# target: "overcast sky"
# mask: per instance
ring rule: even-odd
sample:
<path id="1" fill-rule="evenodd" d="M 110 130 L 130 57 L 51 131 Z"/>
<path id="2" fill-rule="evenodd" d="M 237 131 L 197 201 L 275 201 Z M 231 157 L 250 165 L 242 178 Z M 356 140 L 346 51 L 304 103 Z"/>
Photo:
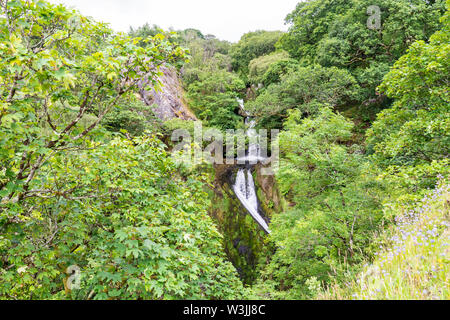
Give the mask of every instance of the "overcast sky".
<path id="1" fill-rule="evenodd" d="M 300 0 L 50 0 L 54 3 L 63 3 L 79 10 L 82 14 L 93 17 L 97 20 L 110 23 L 113 29 L 117 31 L 128 31 L 130 26 L 137 27 L 146 23 L 156 24 L 165 29 L 172 27 L 176 29 L 195 28 L 200 30 L 205 34 L 212 34 L 221 39 L 236 42 L 246 32 L 258 30 L 287 30 L 284 20 L 287 14 L 294 10 L 296 5 Z"/>

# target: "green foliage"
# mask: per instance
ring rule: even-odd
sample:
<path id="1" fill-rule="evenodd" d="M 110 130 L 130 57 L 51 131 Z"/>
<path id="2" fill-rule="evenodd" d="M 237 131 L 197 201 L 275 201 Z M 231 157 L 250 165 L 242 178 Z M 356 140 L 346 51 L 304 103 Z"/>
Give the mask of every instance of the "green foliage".
<path id="1" fill-rule="evenodd" d="M 441 181 L 441 185 L 416 204 L 412 210 L 400 206 L 397 213 L 397 225 L 383 235 L 385 244 L 381 246 L 374 262 L 366 265 L 361 273 L 345 287 L 337 285 L 320 294 L 319 299 L 331 299 L 348 300 L 352 299 L 365 300 L 448 300 L 450 296 L 450 287 L 448 276 L 450 269 L 450 257 L 448 247 L 448 241 L 450 237 L 449 188 L 445 181 Z"/>
<path id="2" fill-rule="evenodd" d="M 61 152 L 85 147 L 85 140 L 95 133 L 99 133 L 99 124 L 123 96 L 135 90 L 140 77 L 140 72 L 146 73 L 153 79 L 158 73 L 157 65 L 182 59 L 184 55 L 184 50 L 170 44 L 161 35 L 148 40 L 148 45 L 144 48 L 137 45 L 140 40 L 114 34 L 105 25 L 92 22 L 75 11 L 71 11 L 62 6 L 55 6 L 42 1 L 7 1 L 6 18 L 0 19 L 0 80 L 1 84 L 0 89 L 0 143 L 2 147 L 0 153 L 0 196 L 4 203 L 19 202 L 30 192 L 30 185 L 37 173 L 52 157 Z M 155 65 L 149 65 L 143 61 L 150 58 L 154 60 Z"/>
<path id="3" fill-rule="evenodd" d="M 245 88 L 243 81 L 236 75 L 225 70 L 220 70 L 212 72 L 204 71 L 198 74 L 199 79 L 188 87 L 187 97 L 191 108 L 200 119 L 204 121 L 207 126 L 214 127 L 224 130 L 236 128 L 241 121 L 242 123 L 242 117 L 238 115 L 239 109 L 239 104 L 237 99 Z"/>
<path id="4" fill-rule="evenodd" d="M 408 186 L 408 193 L 415 193 L 421 189 L 432 188 L 436 183 L 437 174 L 448 175 L 448 157 L 450 146 L 450 124 L 448 114 L 450 102 L 449 90 L 450 56 L 450 28 L 449 10 L 442 21 L 444 26 L 442 30 L 432 36 L 429 44 L 419 41 L 413 44 L 406 55 L 401 58 L 386 77 L 380 89 L 395 100 L 393 107 L 380 113 L 372 128 L 368 132 L 368 144 L 373 153 L 373 161 L 384 168 L 386 173 L 385 179 L 392 179 L 396 185 Z"/>
<path id="5" fill-rule="evenodd" d="M 288 33 L 281 38 L 281 46 L 293 56 L 299 59 L 306 59 L 311 62 L 322 61 L 325 65 L 352 68 L 363 66 L 372 60 L 393 62 L 400 57 L 415 40 L 426 40 L 439 28 L 439 18 L 445 10 L 445 1 L 399 0 L 385 0 L 379 1 L 375 4 L 380 7 L 382 27 L 380 31 L 367 28 L 367 8 L 374 4 L 369 0 L 336 1 L 330 0 L 314 0 L 299 3 L 294 11 L 285 20 L 292 25 Z"/>
<path id="6" fill-rule="evenodd" d="M 281 192 L 285 194 L 292 193 L 294 202 L 299 203 L 294 198 L 300 195 L 305 196 L 309 194 L 313 194 L 315 190 L 319 190 L 325 185 L 336 184 L 336 180 L 344 180 L 339 185 L 346 185 L 345 179 L 357 174 L 357 170 L 346 171 L 350 168 L 358 167 L 358 154 L 350 154 L 345 146 L 338 144 L 348 141 L 351 137 L 351 131 L 353 124 L 341 116 L 333 113 L 330 108 L 322 108 L 316 117 L 310 117 L 302 120 L 302 116 L 298 110 L 292 112 L 286 124 L 286 130 L 281 133 L 279 137 L 281 159 L 279 176 Z M 308 180 L 307 185 L 301 183 Z M 308 205 L 302 201 L 302 205 Z M 342 165 L 340 169 L 335 168 Z"/>
<path id="7" fill-rule="evenodd" d="M 282 77 L 281 82 L 271 85 L 252 102 L 248 103 L 248 109 L 258 120 L 259 124 L 269 125 L 273 123 L 280 125 L 280 119 L 286 117 L 286 111 L 294 108 L 299 110 L 305 115 L 312 115 L 316 113 L 319 107 L 326 103 L 335 106 L 343 105 L 347 102 L 355 99 L 358 93 L 358 86 L 355 80 L 348 71 L 334 67 L 330 68 L 326 68 L 316 65 L 309 67 L 299 67 L 294 71 Z"/>
<path id="8" fill-rule="evenodd" d="M 0 299 L 226 299 L 245 298 L 304 299 L 317 297 L 379 299 L 448 298 L 448 249 L 448 189 L 442 180 L 449 175 L 449 137 L 450 11 L 438 22 L 444 10 L 444 0 L 380 0 L 382 28 L 374 31 L 367 27 L 369 0 L 315 0 L 300 2 L 286 20 L 291 24 L 289 33 L 261 31 L 246 33 L 236 45 L 191 28 L 169 33 L 149 24 L 125 34 L 115 34 L 111 29 L 62 6 L 40 1 L 0 0 Z M 247 85 L 258 86 L 256 98 L 245 105 L 261 128 L 279 128 L 280 164 L 272 186 L 269 178 L 258 182 L 258 196 L 270 212 L 272 233 L 268 237 L 242 209 L 228 186 L 223 194 L 211 189 L 211 167 L 179 164 L 156 135 L 168 137 L 173 129 L 185 129 L 193 135 L 194 121 L 171 120 L 162 124 L 135 95 L 143 75 L 149 76 L 149 85 L 158 87 L 159 66 L 179 66 L 189 106 L 206 126 L 223 130 L 243 127 L 238 98 L 244 98 Z M 71 287 L 70 266 L 80 267 L 80 288 Z M 440 180 L 438 191 L 418 202 Z M 373 254 L 381 242 L 383 248 L 375 260 Z M 254 288 L 244 290 L 243 285 L 255 282 Z M 216 219 L 217 229 L 207 211 Z"/>
<path id="9" fill-rule="evenodd" d="M 349 147 L 344 144 L 351 138 L 353 124 L 340 115 L 333 113 L 330 108 L 322 108 L 315 117 L 304 119 L 298 110 L 294 111 L 287 122 L 286 129 L 279 135 L 280 149 L 280 168 L 276 175 L 280 190 L 291 204 L 291 208 L 275 217 L 271 223 L 272 233 L 270 238 L 278 249 L 263 272 L 261 281 L 255 290 L 258 295 L 279 299 L 300 299 L 311 298 L 315 294 L 307 288 L 313 279 L 325 284 L 331 282 L 332 276 L 340 280 L 347 272 L 354 272 L 354 268 L 368 256 L 367 248 L 381 221 L 379 188 L 373 181 L 373 177 L 357 147 Z"/>
<path id="10" fill-rule="evenodd" d="M 146 23 L 146 24 L 134 30 L 131 26 L 130 28 L 129 35 L 135 38 L 140 38 L 145 39 L 156 36 L 158 34 L 164 33 L 164 31 L 154 24 L 151 26 L 150 24 Z M 144 45 L 143 41 L 141 43 Z"/>
<path id="11" fill-rule="evenodd" d="M 285 59 L 277 61 L 270 65 L 265 73 L 262 78 L 263 85 L 267 87 L 273 84 L 281 82 L 283 76 L 289 73 L 296 71 L 299 65 L 297 60 L 290 59 Z"/>
<path id="12" fill-rule="evenodd" d="M 288 52 L 282 51 L 278 51 L 268 55 L 262 56 L 252 60 L 249 65 L 249 80 L 251 83 L 256 85 L 261 84 L 264 82 L 266 76 L 265 76 L 271 66 L 275 64 L 279 64 L 282 62 L 286 62 L 290 60 Z"/>
<path id="13" fill-rule="evenodd" d="M 112 132 L 121 132 L 125 131 L 133 136 L 138 136 L 144 134 L 145 131 L 150 131 L 155 134 L 162 128 L 162 123 L 156 116 L 152 110 L 152 106 L 148 106 L 134 95 L 133 95 L 120 99 L 111 111 L 104 118 L 102 125 L 108 130 Z"/>
<path id="14" fill-rule="evenodd" d="M 183 68 L 182 74 L 184 87 L 186 91 L 186 97 L 191 109 L 199 119 L 203 121 L 206 126 L 218 128 L 223 130 L 236 128 L 242 119 L 238 114 L 239 110 L 239 104 L 235 98 L 242 96 L 245 86 L 241 79 L 235 74 L 231 72 L 231 58 L 228 54 L 231 45 L 225 41 L 221 41 L 211 35 L 205 36 L 201 34 L 198 30 L 187 29 L 187 30 L 177 32 L 181 43 L 189 47 L 190 57 L 189 62 Z"/>
<path id="15" fill-rule="evenodd" d="M 5 1 L 0 22 L 0 146 L 0 297 L 6 299 L 189 299 L 210 299 L 231 298 L 242 291 L 242 286 L 232 266 L 225 261 L 221 251 L 221 238 L 206 211 L 209 205 L 200 180 L 194 177 L 179 177 L 177 168 L 158 140 L 145 136 L 131 140 L 117 138 L 111 141 L 101 124 L 113 131 L 125 129 L 139 135 L 145 127 L 141 113 L 149 112 L 132 96 L 143 73 L 156 80 L 159 65 L 183 60 L 186 52 L 162 35 L 146 39 L 116 35 L 103 24 L 95 23 L 73 11 L 41 1 Z M 70 290 L 70 278 L 66 271 L 72 264 L 81 268 L 81 288 Z"/>
<path id="16" fill-rule="evenodd" d="M 165 31 L 155 24 L 151 27 L 147 22 L 146 24 L 136 29 L 131 28 L 127 34 L 132 38 L 136 39 L 135 43 L 139 46 L 148 49 L 153 47 L 153 43 L 157 38 L 159 41 L 164 40 L 165 48 L 173 48 L 174 50 L 171 56 L 170 66 L 175 67 L 178 71 L 184 66 L 186 61 L 189 56 L 189 50 L 182 46 L 182 40 L 179 36 L 177 32 L 171 31 Z M 159 68 L 163 64 L 157 63 L 155 60 L 151 66 Z"/>
<path id="17" fill-rule="evenodd" d="M 226 56 L 231 48 L 231 44 L 227 41 L 219 40 L 215 36 L 211 35 L 203 35 L 200 31 L 193 29 L 185 29 L 187 30 L 178 31 L 177 34 L 180 39 L 179 43 L 189 47 L 192 53 L 192 57 L 200 55 L 199 53 L 195 54 L 192 50 L 194 48 L 201 51 L 204 58 L 207 60 L 213 57 L 217 52 Z"/>
<path id="18" fill-rule="evenodd" d="M 449 128 L 448 117 L 449 95 L 449 13 L 442 18 L 443 29 L 432 36 L 429 43 L 422 41 L 414 42 L 410 39 L 427 39 L 438 28 L 437 17 L 442 10 L 443 1 L 428 3 L 416 1 L 413 6 L 402 2 L 382 1 L 384 27 L 374 39 L 369 34 L 375 32 L 363 26 L 365 1 L 353 1 L 355 10 L 343 1 L 312 1 L 299 4 L 296 11 L 289 18 L 295 25 L 281 41 L 284 49 L 301 59 L 300 64 L 320 63 L 320 71 L 332 70 L 338 81 L 347 73 L 353 90 L 349 91 L 341 82 L 320 78 L 320 72 L 293 72 L 283 77 L 278 84 L 270 86 L 251 104 L 259 117 L 280 116 L 280 110 L 292 109 L 279 137 L 281 156 L 277 179 L 280 190 L 290 203 L 291 208 L 273 218 L 270 239 L 278 249 L 263 271 L 261 280 L 255 288 L 255 296 L 285 299 L 313 298 L 324 288 L 328 292 L 318 297 L 348 299 L 351 293 L 362 299 L 435 298 L 448 298 L 448 284 L 445 279 L 446 245 L 448 234 L 448 208 L 444 207 L 448 191 L 429 198 L 412 216 L 411 207 L 436 184 L 437 177 L 448 176 Z M 380 91 L 394 101 L 393 106 L 380 113 L 367 134 L 368 150 L 373 156 L 364 158 L 362 146 L 351 146 L 353 124 L 324 105 L 341 108 L 346 104 L 357 103 L 364 107 L 381 102 L 372 92 L 387 72 L 390 65 L 410 46 L 407 54 L 401 57 L 384 79 Z M 373 245 L 379 242 L 376 234 L 395 219 L 398 228 L 386 249 L 371 267 L 365 267 L 358 283 L 351 281 L 364 263 L 372 259 Z M 344 283 L 353 283 L 350 290 L 342 289 Z M 302 43 L 296 46 L 289 42 L 293 38 Z M 368 97 L 374 101 L 363 103 Z"/>
<path id="19" fill-rule="evenodd" d="M 194 137 L 194 129 L 195 125 L 194 121 L 186 121 L 181 119 L 175 118 L 176 119 L 169 120 L 164 122 L 164 127 L 168 133 L 171 133 L 176 130 L 185 130 L 189 133 L 191 137 Z"/>
<path id="20" fill-rule="evenodd" d="M 177 174 L 178 170 L 158 140 L 145 137 L 131 141 L 116 139 L 107 144 L 88 151 L 56 156 L 51 159 L 51 165 L 42 170 L 31 187 L 33 195 L 21 202 L 21 210 L 17 212 L 14 205 L 8 206 L 0 221 L 1 234 L 0 297 L 47 299 L 65 298 L 64 284 L 68 277 L 65 271 L 68 266 L 75 265 L 81 267 L 81 288 L 67 293 L 70 299 L 218 299 L 239 297 L 242 287 L 231 264 L 225 261 L 221 248 L 221 238 L 206 210 L 210 205 L 200 180 L 193 178 L 183 181 Z"/>
<path id="21" fill-rule="evenodd" d="M 314 1 L 299 2 L 295 10 L 286 17 L 286 22 L 292 24 L 288 33 L 284 34 L 280 40 L 280 44 L 282 48 L 290 53 L 292 57 L 300 59 L 312 59 L 316 52 L 316 48 L 319 42 L 328 32 L 328 28 L 337 16 L 347 11 L 351 6 L 351 2 L 343 0 L 334 1 L 332 0 L 312 0 Z"/>
<path id="22" fill-rule="evenodd" d="M 348 70 L 357 80 L 361 90 L 357 100 L 360 105 L 354 116 L 365 121 L 372 121 L 375 114 L 385 107 L 389 101 L 383 96 L 376 95 L 376 89 L 394 62 L 403 55 L 411 44 L 417 40 L 427 40 L 433 33 L 439 29 L 439 19 L 445 10 L 445 1 L 401 0 L 383 0 L 376 3 L 369 0 L 313 0 L 299 3 L 294 11 L 287 17 L 286 21 L 291 24 L 290 30 L 280 39 L 280 47 L 289 52 L 292 57 L 296 58 L 306 65 L 317 63 L 325 67 L 336 67 Z M 372 30 L 367 27 L 367 9 L 374 4 L 381 8 L 381 20 L 382 26 L 380 30 Z"/>
<path id="23" fill-rule="evenodd" d="M 177 31 L 178 42 L 183 45 L 189 48 L 190 58 L 188 64 L 184 65 L 183 70 L 183 78 L 186 82 L 187 86 L 194 81 L 198 81 L 197 74 L 202 70 L 207 70 L 211 71 L 220 69 L 231 70 L 231 59 L 228 55 L 231 45 L 229 42 L 220 40 L 212 36 L 204 36 L 200 31 L 193 29 L 187 29 L 182 31 Z"/>
<path id="24" fill-rule="evenodd" d="M 251 32 L 243 35 L 239 42 L 232 47 L 231 52 L 233 70 L 237 72 L 246 81 L 249 70 L 249 65 L 252 60 L 262 56 L 270 54 L 276 50 L 276 44 L 284 32 L 276 31 L 257 31 L 255 32 Z"/>

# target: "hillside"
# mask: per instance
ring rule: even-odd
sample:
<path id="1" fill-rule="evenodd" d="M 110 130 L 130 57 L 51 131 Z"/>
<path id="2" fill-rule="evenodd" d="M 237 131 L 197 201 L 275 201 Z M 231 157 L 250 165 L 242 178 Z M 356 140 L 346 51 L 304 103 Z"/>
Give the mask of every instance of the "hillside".
<path id="1" fill-rule="evenodd" d="M 328 299 L 349 300 L 353 299 L 376 300 L 382 299 L 393 300 L 450 300 L 450 285 L 449 281 L 450 267 L 450 251 L 449 247 L 450 235 L 450 194 L 448 185 L 443 180 L 438 187 L 419 202 L 411 209 L 396 213 L 396 226 L 387 231 L 379 241 L 384 244 L 377 251 L 375 261 L 365 266 L 355 280 L 343 287 L 333 286 L 325 293 L 318 294 L 320 299 Z"/>

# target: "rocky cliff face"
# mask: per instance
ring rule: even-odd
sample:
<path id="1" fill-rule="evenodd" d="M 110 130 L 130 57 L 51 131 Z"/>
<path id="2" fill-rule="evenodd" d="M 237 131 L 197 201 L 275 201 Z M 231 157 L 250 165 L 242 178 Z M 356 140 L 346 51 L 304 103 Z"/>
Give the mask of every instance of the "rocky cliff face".
<path id="1" fill-rule="evenodd" d="M 139 84 L 140 92 L 140 98 L 149 106 L 154 105 L 155 107 L 154 111 L 157 117 L 164 121 L 170 120 L 176 118 L 184 120 L 197 120 L 194 114 L 189 109 L 184 99 L 183 95 L 184 93 L 178 73 L 176 69 L 164 66 L 161 69 L 162 75 L 158 78 L 162 85 L 160 89 L 153 88 L 150 92 L 144 89 L 148 86 L 148 78 L 144 77 Z"/>
<path id="2" fill-rule="evenodd" d="M 223 241 L 224 251 L 237 270 L 242 280 L 246 284 L 252 284 L 255 280 L 257 276 L 257 265 L 262 256 L 265 249 L 264 245 L 264 241 L 266 234 L 253 219 L 235 195 L 233 191 L 233 183 L 239 167 L 231 165 L 218 165 L 214 168 L 216 178 L 214 182 L 215 189 L 210 194 L 212 205 L 210 212 L 223 236 Z"/>
<path id="3" fill-rule="evenodd" d="M 233 185 L 239 167 L 235 165 L 215 165 L 214 168 L 215 175 L 214 190 L 211 190 L 209 195 L 212 201 L 212 206 L 210 212 L 216 221 L 219 229 L 223 236 L 223 241 L 224 249 L 230 261 L 234 264 L 244 283 L 251 284 L 256 280 L 258 274 L 257 265 L 261 260 L 265 260 L 273 254 L 274 248 L 267 244 L 265 240 L 267 236 L 263 230 L 254 220 L 234 194 L 232 185 Z M 257 165 L 253 170 L 254 179 L 258 192 L 258 201 L 261 208 L 269 219 L 281 210 L 282 202 L 274 177 L 270 176 L 266 177 L 261 174 L 261 165 Z"/>

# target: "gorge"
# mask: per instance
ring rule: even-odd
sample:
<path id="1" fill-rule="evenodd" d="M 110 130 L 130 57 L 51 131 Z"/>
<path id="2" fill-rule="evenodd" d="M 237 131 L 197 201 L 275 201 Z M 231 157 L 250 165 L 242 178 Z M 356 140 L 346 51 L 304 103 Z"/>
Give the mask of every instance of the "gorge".
<path id="1" fill-rule="evenodd" d="M 245 122 L 248 127 L 247 135 L 250 139 L 248 151 L 245 157 L 236 159 L 238 163 L 245 163 L 245 168 L 240 168 L 236 176 L 233 188 L 236 195 L 243 205 L 258 224 L 263 228 L 266 233 L 270 234 L 268 223 L 262 216 L 259 206 L 255 184 L 253 179 L 251 167 L 260 161 L 266 160 L 261 157 L 261 152 L 259 142 L 258 144 L 259 139 L 254 128 L 256 124 L 254 120 L 251 119 L 250 115 L 246 112 L 243 100 L 239 100 L 240 106 L 246 115 Z"/>

